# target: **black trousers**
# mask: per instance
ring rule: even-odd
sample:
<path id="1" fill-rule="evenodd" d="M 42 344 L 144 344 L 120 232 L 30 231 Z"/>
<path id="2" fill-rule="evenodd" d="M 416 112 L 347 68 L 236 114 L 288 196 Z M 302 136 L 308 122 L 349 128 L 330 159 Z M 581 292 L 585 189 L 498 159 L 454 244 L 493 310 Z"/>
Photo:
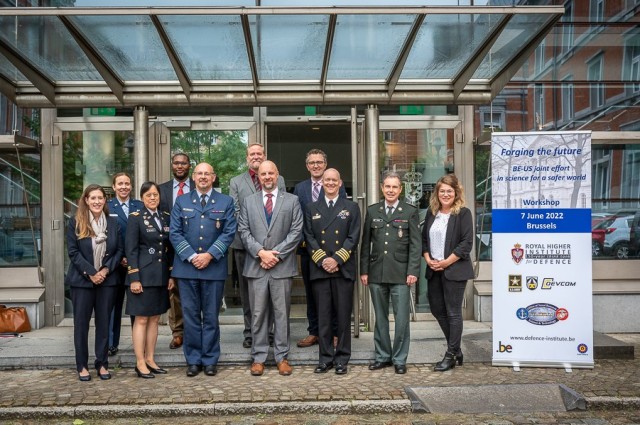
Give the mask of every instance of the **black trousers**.
<path id="1" fill-rule="evenodd" d="M 332 363 L 345 365 L 349 362 L 351 355 L 351 319 L 353 304 L 354 281 L 347 279 L 340 276 L 333 278 L 313 280 L 312 285 L 318 315 L 319 345 L 319 363 Z M 336 323 L 335 335 L 338 339 L 337 348 L 333 348 L 333 338 L 334 334 L 333 325 L 334 319 Z"/>
<path id="2" fill-rule="evenodd" d="M 428 299 L 431 311 L 438 322 L 445 336 L 447 343 L 447 351 L 451 353 L 456 354 L 460 352 L 461 338 L 463 329 L 462 308 L 462 304 L 467 281 L 450 281 L 444 276 L 444 272 L 441 271 L 433 273 L 432 277 L 428 279 Z"/>
<path id="3" fill-rule="evenodd" d="M 71 287 L 71 296 L 74 318 L 74 343 L 77 371 L 79 372 L 84 368 L 88 368 L 88 359 L 89 355 L 88 344 L 88 338 L 91 318 L 94 313 L 95 339 L 95 358 L 94 367 L 98 370 L 103 366 L 108 369 L 108 340 L 110 315 L 115 302 L 117 286 L 110 286 L 94 285 L 90 288 L 78 287 Z"/>

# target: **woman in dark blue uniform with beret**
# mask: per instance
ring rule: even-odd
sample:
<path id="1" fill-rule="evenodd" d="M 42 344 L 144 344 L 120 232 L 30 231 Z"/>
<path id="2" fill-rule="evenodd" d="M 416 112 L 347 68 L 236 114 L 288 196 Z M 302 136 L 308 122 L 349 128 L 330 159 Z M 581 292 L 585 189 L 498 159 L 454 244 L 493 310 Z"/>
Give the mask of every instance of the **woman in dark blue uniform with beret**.
<path id="1" fill-rule="evenodd" d="M 111 379 L 108 369 L 108 333 L 110 316 L 115 300 L 117 288 L 117 276 L 115 272 L 123 255 L 122 241 L 118 234 L 117 218 L 109 216 L 106 204 L 106 194 L 103 188 L 95 183 L 86 187 L 79 201 L 76 215 L 69 222 L 66 237 L 70 264 L 64 283 L 70 287 L 74 316 L 74 344 L 77 370 L 80 381 L 91 381 L 91 376 L 88 370 L 88 338 L 91 316 L 95 312 L 95 353 L 96 359 L 94 365 L 101 380 Z"/>
<path id="2" fill-rule="evenodd" d="M 128 284 L 126 314 L 136 316 L 133 327 L 132 337 L 136 361 L 135 371 L 140 378 L 154 378 L 154 374 L 163 374 L 167 372 L 156 364 L 154 357 L 158 333 L 159 316 L 169 309 L 169 291 L 176 284 L 170 276 L 170 270 L 173 260 L 173 249 L 169 240 L 169 216 L 158 209 L 160 201 L 159 187 L 153 182 L 144 182 L 139 192 L 144 205 L 141 211 L 130 213 L 128 220 L 125 242 L 125 254 L 128 260 L 128 270 L 127 283 Z"/>

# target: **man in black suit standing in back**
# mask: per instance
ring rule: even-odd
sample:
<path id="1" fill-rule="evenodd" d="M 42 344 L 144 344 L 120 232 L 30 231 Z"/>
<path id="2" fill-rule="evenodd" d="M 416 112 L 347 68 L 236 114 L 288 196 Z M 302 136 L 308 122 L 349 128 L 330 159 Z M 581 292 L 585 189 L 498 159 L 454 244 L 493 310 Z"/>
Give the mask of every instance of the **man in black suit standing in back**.
<path id="1" fill-rule="evenodd" d="M 186 194 L 195 189 L 195 184 L 192 178 L 190 178 L 190 159 L 188 155 L 183 153 L 177 153 L 172 156 L 172 167 L 173 179 L 170 180 L 160 185 L 160 203 L 159 207 L 160 211 L 168 213 L 170 215 L 176 200 L 179 196 Z M 172 340 L 170 344 L 170 349 L 176 349 L 181 347 L 183 343 L 183 329 L 184 325 L 183 320 L 181 303 L 177 284 L 170 293 L 169 325 L 172 331 Z"/>

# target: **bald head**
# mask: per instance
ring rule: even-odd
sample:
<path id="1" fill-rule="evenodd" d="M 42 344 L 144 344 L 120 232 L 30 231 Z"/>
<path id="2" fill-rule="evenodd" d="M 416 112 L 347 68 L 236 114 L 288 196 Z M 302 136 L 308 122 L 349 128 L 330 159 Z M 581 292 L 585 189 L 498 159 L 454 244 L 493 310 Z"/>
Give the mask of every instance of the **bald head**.
<path id="1" fill-rule="evenodd" d="M 342 185 L 340 174 L 335 168 L 330 168 L 324 171 L 322 179 L 323 183 L 322 185 L 327 198 L 332 199 L 337 198 L 339 194 L 339 190 Z"/>
<path id="2" fill-rule="evenodd" d="M 266 160 L 259 165 L 257 173 L 263 190 L 269 193 L 277 188 L 277 182 L 279 174 L 278 169 L 274 162 Z"/>
<path id="3" fill-rule="evenodd" d="M 195 168 L 193 174 L 193 178 L 196 184 L 198 191 L 202 194 L 209 192 L 212 187 L 216 177 L 213 167 L 207 163 L 199 163 Z"/>

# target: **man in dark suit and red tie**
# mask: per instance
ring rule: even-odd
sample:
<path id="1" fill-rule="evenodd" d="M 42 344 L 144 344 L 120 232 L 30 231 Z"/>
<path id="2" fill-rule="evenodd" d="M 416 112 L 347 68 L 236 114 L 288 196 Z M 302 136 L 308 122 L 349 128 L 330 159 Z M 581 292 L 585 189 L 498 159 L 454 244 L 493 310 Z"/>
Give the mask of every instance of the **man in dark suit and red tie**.
<path id="1" fill-rule="evenodd" d="M 174 205 L 177 198 L 195 189 L 195 183 L 190 176 L 190 158 L 185 153 L 175 153 L 172 158 L 172 169 L 173 179 L 159 185 L 160 193 L 160 203 L 159 208 L 161 212 L 165 212 L 170 216 Z M 170 292 L 170 308 L 168 314 L 168 320 L 172 333 L 172 340 L 170 344 L 170 349 L 176 349 L 181 347 L 183 343 L 183 329 L 184 325 L 183 321 L 179 290 L 177 284 Z"/>
<path id="2" fill-rule="evenodd" d="M 322 177 L 327 167 L 327 155 L 321 149 L 312 149 L 306 155 L 306 167 L 310 174 L 310 178 L 303 181 L 297 184 L 294 189 L 293 194 L 298 196 L 301 207 L 304 215 L 306 205 L 316 201 L 324 196 L 324 190 L 322 184 Z M 312 346 L 318 343 L 318 319 L 313 292 L 311 288 L 309 277 L 310 269 L 310 258 L 303 241 L 298 251 L 300 258 L 301 268 L 306 294 L 307 305 L 308 335 L 304 338 L 298 341 L 297 346 L 302 348 Z M 339 189 L 339 197 L 344 199 L 348 198 L 346 192 L 342 184 Z"/>

